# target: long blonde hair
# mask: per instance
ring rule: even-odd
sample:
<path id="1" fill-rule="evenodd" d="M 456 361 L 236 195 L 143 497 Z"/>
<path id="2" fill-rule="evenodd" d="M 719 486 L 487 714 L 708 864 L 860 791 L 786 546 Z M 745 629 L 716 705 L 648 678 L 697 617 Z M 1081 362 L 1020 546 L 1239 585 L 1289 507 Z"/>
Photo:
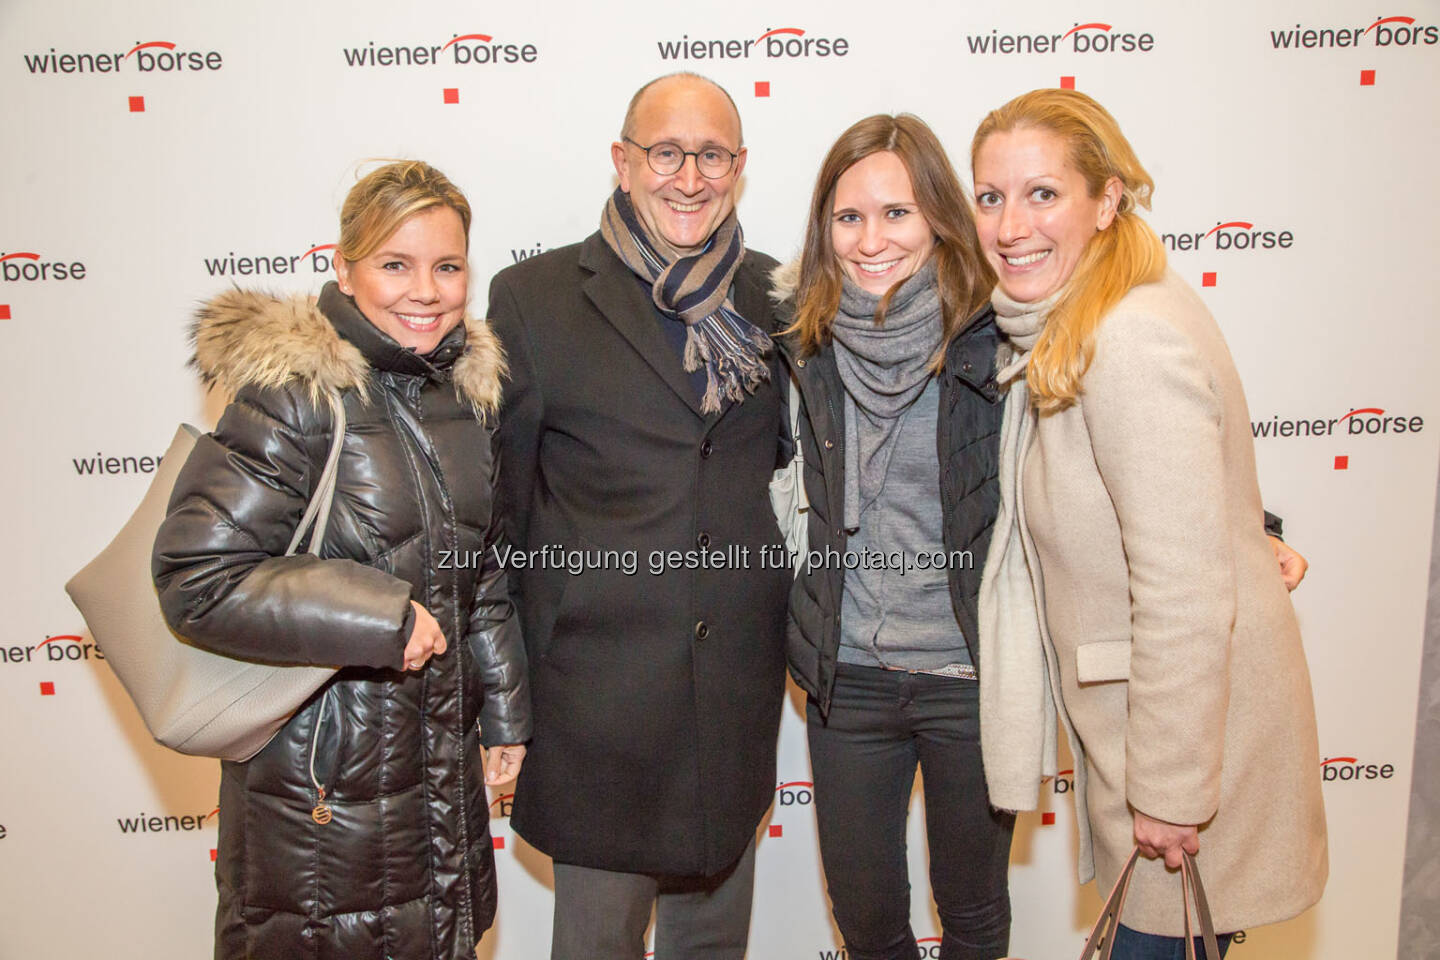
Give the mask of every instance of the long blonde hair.
<path id="1" fill-rule="evenodd" d="M 1070 162 L 1085 179 L 1089 196 L 1097 199 L 1113 176 L 1123 189 L 1113 222 L 1089 241 L 1050 315 L 1029 359 L 1026 375 L 1032 398 L 1041 412 L 1066 408 L 1078 398 L 1083 377 L 1093 358 L 1096 332 L 1105 314 L 1136 285 L 1157 281 L 1165 271 L 1166 257 L 1162 242 L 1136 208 L 1149 208 L 1154 185 L 1112 115 L 1092 98 L 1075 90 L 1039 89 L 1017 97 L 987 115 L 976 130 L 971 149 L 972 170 L 981 147 L 990 135 L 1028 127 L 1048 131 L 1066 143 Z"/>
<path id="2" fill-rule="evenodd" d="M 861 119 L 842 133 L 825 157 L 815 183 L 802 253 L 795 323 L 786 331 L 797 334 L 802 354 L 813 354 L 828 343 L 841 296 L 842 274 L 832 241 L 831 224 L 836 186 L 841 176 L 854 164 L 876 152 L 894 152 L 908 171 L 918 208 L 936 235 L 932 254 L 937 266 L 936 280 L 942 309 L 943 335 L 932 364 L 937 373 L 943 364 L 946 347 L 988 297 L 995 277 L 981 252 L 971 207 L 942 145 L 927 124 L 909 113 L 893 116 L 880 114 Z M 878 326 L 882 322 L 898 282 L 881 299 L 874 318 Z"/>

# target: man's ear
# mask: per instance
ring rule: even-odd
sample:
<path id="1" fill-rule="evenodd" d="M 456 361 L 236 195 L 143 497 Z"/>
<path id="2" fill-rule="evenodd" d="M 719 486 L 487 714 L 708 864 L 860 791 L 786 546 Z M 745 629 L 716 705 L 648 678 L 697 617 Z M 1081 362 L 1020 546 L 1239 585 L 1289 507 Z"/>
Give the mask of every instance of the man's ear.
<path id="1" fill-rule="evenodd" d="M 628 163 L 624 143 L 617 141 L 612 144 L 612 161 L 619 179 L 622 191 L 628 194 L 630 190 Z"/>

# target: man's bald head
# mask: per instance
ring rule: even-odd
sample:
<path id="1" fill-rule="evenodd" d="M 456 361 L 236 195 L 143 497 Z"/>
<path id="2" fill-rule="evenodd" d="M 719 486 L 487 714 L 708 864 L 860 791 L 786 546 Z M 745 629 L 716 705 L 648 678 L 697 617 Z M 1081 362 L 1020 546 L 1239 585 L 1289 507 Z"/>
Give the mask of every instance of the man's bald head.
<path id="1" fill-rule="evenodd" d="M 647 95 L 663 93 L 670 85 L 703 85 L 714 89 L 724 96 L 735 118 L 737 143 L 743 146 L 743 132 L 739 112 L 733 99 L 723 87 L 712 80 L 694 72 L 684 71 L 665 75 L 651 80 L 637 90 L 629 101 L 622 126 L 621 138 L 633 138 L 637 112 Z"/>

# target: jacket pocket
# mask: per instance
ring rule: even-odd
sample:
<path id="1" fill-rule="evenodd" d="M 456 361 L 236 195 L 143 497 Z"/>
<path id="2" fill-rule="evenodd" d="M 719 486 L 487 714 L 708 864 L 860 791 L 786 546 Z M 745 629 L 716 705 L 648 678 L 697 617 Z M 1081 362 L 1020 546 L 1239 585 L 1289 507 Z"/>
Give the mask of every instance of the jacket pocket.
<path id="1" fill-rule="evenodd" d="M 1075 650 L 1077 682 L 1082 683 L 1093 683 L 1113 681 L 1128 681 L 1130 673 L 1131 642 L 1127 640 L 1099 641 L 1079 645 Z"/>

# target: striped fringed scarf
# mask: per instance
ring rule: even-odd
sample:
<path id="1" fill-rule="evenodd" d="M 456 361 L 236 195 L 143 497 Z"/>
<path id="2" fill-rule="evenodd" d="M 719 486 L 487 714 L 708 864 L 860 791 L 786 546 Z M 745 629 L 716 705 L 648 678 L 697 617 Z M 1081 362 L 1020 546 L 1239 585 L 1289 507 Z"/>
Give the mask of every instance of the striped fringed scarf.
<path id="1" fill-rule="evenodd" d="M 605 206 L 600 227 L 602 237 L 624 264 L 642 279 L 652 282 L 652 300 L 660 311 L 683 321 L 688 329 L 682 365 L 688 373 L 705 366 L 707 383 L 700 410 L 707 415 L 721 411 L 721 396 L 738 403 L 770 376 L 763 358 L 773 347 L 769 336 L 738 313 L 728 298 L 731 283 L 744 255 L 743 235 L 733 210 L 720 225 L 703 251 L 695 256 L 678 257 L 664 239 L 651 237 L 636 215 L 629 196 L 617 187 Z"/>

